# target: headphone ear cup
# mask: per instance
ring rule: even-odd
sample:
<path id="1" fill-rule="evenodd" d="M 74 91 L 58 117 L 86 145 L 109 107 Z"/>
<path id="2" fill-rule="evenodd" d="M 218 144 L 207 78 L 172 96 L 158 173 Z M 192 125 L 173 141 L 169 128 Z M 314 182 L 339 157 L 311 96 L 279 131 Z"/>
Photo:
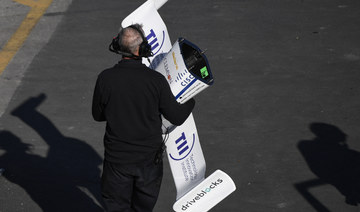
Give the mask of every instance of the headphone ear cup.
<path id="1" fill-rule="evenodd" d="M 143 41 L 140 46 L 139 49 L 139 56 L 143 57 L 147 57 L 152 56 L 151 45 L 149 45 L 147 41 Z"/>
<path id="2" fill-rule="evenodd" d="M 115 51 L 121 51 L 121 47 L 119 41 L 119 35 L 117 35 L 112 41 L 112 46 Z"/>

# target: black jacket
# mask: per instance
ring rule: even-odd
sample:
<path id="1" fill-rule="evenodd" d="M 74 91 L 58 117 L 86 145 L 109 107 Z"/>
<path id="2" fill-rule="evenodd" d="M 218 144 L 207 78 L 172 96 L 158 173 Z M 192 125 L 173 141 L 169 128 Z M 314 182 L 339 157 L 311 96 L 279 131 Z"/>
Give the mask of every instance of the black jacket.
<path id="1" fill-rule="evenodd" d="M 162 141 L 161 118 L 161 114 L 174 125 L 180 125 L 184 122 L 191 112 L 195 104 L 193 99 L 184 104 L 180 104 L 176 101 L 164 76 L 142 64 L 140 60 L 121 60 L 117 65 L 100 73 L 97 80 L 93 96 L 92 111 L 93 118 L 97 121 L 107 121 L 104 139 L 105 151 L 105 159 L 111 162 L 127 164 L 132 163 L 139 163 L 153 158 Z"/>

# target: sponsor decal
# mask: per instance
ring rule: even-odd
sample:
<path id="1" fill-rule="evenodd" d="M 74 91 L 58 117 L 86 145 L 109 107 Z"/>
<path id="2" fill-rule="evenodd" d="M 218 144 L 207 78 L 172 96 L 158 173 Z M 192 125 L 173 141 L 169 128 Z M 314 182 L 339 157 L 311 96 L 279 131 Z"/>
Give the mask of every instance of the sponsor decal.
<path id="1" fill-rule="evenodd" d="M 161 49 L 164 43 L 165 39 L 165 32 L 163 29 L 162 34 L 162 40 L 163 41 L 159 42 L 158 38 L 153 29 L 151 29 L 149 34 L 146 37 L 146 38 L 148 41 L 149 45 L 151 45 L 151 49 L 154 55 L 156 55 Z"/>
<path id="2" fill-rule="evenodd" d="M 201 76 L 204 80 L 209 74 L 206 66 L 204 66 L 201 70 L 200 68 Z"/>
<path id="3" fill-rule="evenodd" d="M 192 181 L 197 179 L 198 177 L 198 169 L 196 165 L 196 160 L 195 162 L 194 155 L 192 154 L 182 162 L 181 163 L 181 168 L 183 172 L 184 178 L 186 182 L 190 180 Z"/>
<path id="4" fill-rule="evenodd" d="M 176 141 L 175 139 L 176 148 L 174 153 L 174 151 L 170 153 L 169 154 L 170 158 L 175 161 L 178 161 L 182 171 L 184 178 L 185 181 L 193 181 L 197 179 L 199 177 L 198 170 L 196 163 L 196 159 L 195 159 L 193 154 L 189 154 L 191 153 L 195 143 L 195 134 L 192 135 L 193 139 L 191 143 L 189 143 L 186 137 L 184 132 L 183 131 L 181 135 Z"/>
<path id="5" fill-rule="evenodd" d="M 175 52 L 172 52 L 172 55 L 175 66 L 175 67 L 177 71 L 179 67 L 178 66 L 175 54 Z"/>
<path id="6" fill-rule="evenodd" d="M 220 178 L 213 182 L 207 187 L 198 192 L 193 198 L 188 200 L 185 204 L 182 205 L 181 210 L 184 211 L 185 211 L 194 205 L 199 201 L 213 190 L 217 188 L 217 187 L 224 181 Z"/>
<path id="7" fill-rule="evenodd" d="M 195 80 L 196 80 L 194 76 L 188 72 L 189 71 L 185 69 L 183 72 L 178 73 L 178 74 L 175 80 L 176 84 L 178 82 L 180 82 L 181 86 L 184 87 L 185 87 L 190 84 Z"/>
<path id="8" fill-rule="evenodd" d="M 175 143 L 177 146 L 177 152 L 173 154 L 171 153 L 169 153 L 169 155 L 173 160 L 178 161 L 182 160 L 188 156 L 191 152 L 194 146 L 195 142 L 195 135 L 193 132 L 193 139 L 189 147 L 189 144 L 184 132 L 183 131 L 181 135 L 176 141 L 175 139 Z"/>
<path id="9" fill-rule="evenodd" d="M 164 57 L 163 62 L 164 60 L 163 65 L 164 63 L 164 68 L 166 73 L 167 79 L 171 85 L 172 81 L 173 82 L 172 78 L 170 74 L 170 70 L 168 66 L 168 62 L 166 57 Z"/>

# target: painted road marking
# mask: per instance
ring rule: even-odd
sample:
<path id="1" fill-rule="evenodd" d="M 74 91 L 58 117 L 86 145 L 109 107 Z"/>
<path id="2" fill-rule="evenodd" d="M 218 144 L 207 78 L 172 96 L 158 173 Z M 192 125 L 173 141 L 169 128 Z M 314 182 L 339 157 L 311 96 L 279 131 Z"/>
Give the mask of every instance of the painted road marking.
<path id="1" fill-rule="evenodd" d="M 16 31 L 8 41 L 0 52 L 0 76 L 14 56 L 23 44 L 33 28 L 45 12 L 52 2 L 54 0 L 40 0 L 36 1 L 32 0 L 14 0 L 14 1 L 27 6 L 31 7 L 31 9 L 19 27 Z"/>

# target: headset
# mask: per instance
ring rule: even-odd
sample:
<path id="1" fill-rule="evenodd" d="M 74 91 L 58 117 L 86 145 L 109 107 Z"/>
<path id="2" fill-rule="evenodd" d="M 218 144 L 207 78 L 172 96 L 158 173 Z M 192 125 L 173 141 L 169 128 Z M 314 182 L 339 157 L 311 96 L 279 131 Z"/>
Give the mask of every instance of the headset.
<path id="1" fill-rule="evenodd" d="M 120 33 L 115 37 L 113 39 L 109 46 L 109 50 L 117 54 L 120 54 L 126 57 L 134 58 L 135 59 L 139 59 L 142 57 L 148 57 L 153 56 L 153 54 L 151 50 L 151 45 L 149 45 L 147 40 L 144 35 L 144 34 L 140 28 L 139 29 L 139 25 L 131 25 L 127 27 L 129 27 L 137 31 L 141 36 L 143 41 L 142 42 L 139 46 L 139 56 L 133 54 L 128 50 L 121 46 L 120 41 Z"/>

